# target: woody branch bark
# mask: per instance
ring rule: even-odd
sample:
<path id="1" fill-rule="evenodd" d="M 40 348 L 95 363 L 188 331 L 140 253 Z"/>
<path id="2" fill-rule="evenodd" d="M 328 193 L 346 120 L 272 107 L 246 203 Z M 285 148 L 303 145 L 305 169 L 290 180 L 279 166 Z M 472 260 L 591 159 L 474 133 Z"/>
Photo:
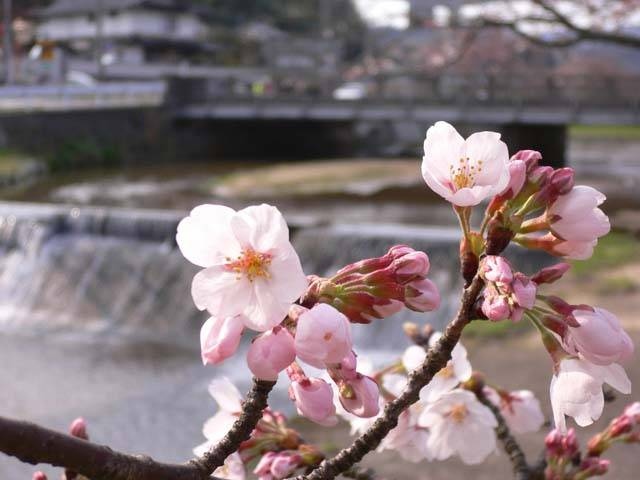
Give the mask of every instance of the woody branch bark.
<path id="1" fill-rule="evenodd" d="M 496 429 L 496 434 L 509 458 L 510 462 L 512 463 L 515 480 L 537 480 L 543 477 L 539 477 L 540 470 L 529 466 L 525 455 L 517 441 L 511 433 L 504 418 L 501 413 L 499 408 L 492 403 L 481 390 L 475 392 L 478 400 L 491 410 L 497 421 L 498 425 Z"/>
<path id="2" fill-rule="evenodd" d="M 100 445 L 38 426 L 34 424 L 0 417 L 0 452 L 13 456 L 24 462 L 36 465 L 42 463 L 69 469 L 90 478 L 106 480 L 223 480 L 211 476 L 212 472 L 223 463 L 227 456 L 236 451 L 241 443 L 248 439 L 255 426 L 262 416 L 262 412 L 267 405 L 267 398 L 275 383 L 255 379 L 243 405 L 243 412 L 222 441 L 201 458 L 193 460 L 186 464 L 167 464 L 158 462 L 146 456 L 134 456 L 114 451 L 108 447 Z"/>
<path id="3" fill-rule="evenodd" d="M 455 318 L 451 321 L 438 341 L 428 352 L 423 364 L 409 375 L 407 386 L 401 395 L 386 405 L 383 415 L 364 433 L 354 441 L 352 445 L 342 450 L 335 456 L 322 462 L 319 467 L 306 476 L 298 476 L 293 480 L 329 480 L 346 471 L 359 462 L 368 453 L 376 449 L 382 440 L 391 430 L 397 426 L 399 415 L 411 405 L 418 401 L 420 390 L 431 381 L 434 375 L 443 368 L 451 357 L 451 352 L 459 340 L 463 329 L 470 321 L 470 314 L 474 304 L 484 284 L 480 277 L 476 276 L 464 291 L 461 300 L 461 306 Z"/>

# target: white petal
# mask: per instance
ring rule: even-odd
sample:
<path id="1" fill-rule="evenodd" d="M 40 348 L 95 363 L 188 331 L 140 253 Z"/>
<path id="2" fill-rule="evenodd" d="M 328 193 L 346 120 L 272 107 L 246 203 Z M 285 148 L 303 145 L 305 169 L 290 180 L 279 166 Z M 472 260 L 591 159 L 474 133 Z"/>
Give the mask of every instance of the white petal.
<path id="1" fill-rule="evenodd" d="M 233 425 L 237 417 L 224 410 L 220 410 L 212 417 L 207 420 L 203 426 L 203 434 L 209 442 L 218 443 L 226 435 Z"/>
<path id="2" fill-rule="evenodd" d="M 245 325 L 249 328 L 260 332 L 268 330 L 281 323 L 288 313 L 291 303 L 282 301 L 276 297 L 272 291 L 269 280 L 263 279 L 257 279 L 252 283 L 254 295 L 244 311 L 247 318 Z"/>
<path id="3" fill-rule="evenodd" d="M 624 394 L 631 394 L 631 382 L 622 366 L 615 363 L 605 367 L 601 367 L 603 370 L 603 380 L 617 390 Z"/>
<path id="4" fill-rule="evenodd" d="M 180 221 L 177 230 L 176 241 L 183 255 L 191 262 L 199 266 L 206 267 L 218 264 L 224 263 L 226 256 L 235 257 L 239 251 L 239 247 L 230 229 L 230 221 L 235 213 L 232 209 L 219 205 L 200 205 L 192 210 L 189 216 Z"/>
<path id="5" fill-rule="evenodd" d="M 508 165 L 509 159 L 508 150 L 506 144 L 500 140 L 500 134 L 496 132 L 491 132 L 485 131 L 475 133 L 468 137 L 464 146 L 464 156 L 468 157 L 471 165 L 481 168 L 480 172 L 476 178 L 476 184 L 481 185 L 488 185 L 495 186 L 496 191 L 502 191 L 506 186 L 509 180 Z M 503 180 L 506 172 L 506 182 Z M 499 183 L 505 183 L 500 186 Z M 478 162 L 482 162 L 480 166 Z"/>
<path id="6" fill-rule="evenodd" d="M 402 360 L 403 365 L 407 372 L 411 372 L 412 371 L 421 365 L 426 357 L 426 353 L 424 348 L 420 346 L 416 345 L 412 345 L 406 349 L 403 355 Z"/>
<path id="7" fill-rule="evenodd" d="M 193 278 L 191 291 L 194 302 L 197 308 L 201 310 L 207 309 L 214 316 L 225 317 L 238 315 L 245 309 L 247 304 L 251 298 L 251 290 L 249 287 L 249 282 L 244 277 L 238 278 L 235 273 L 226 271 L 223 267 L 218 266 L 214 266 L 205 269 L 197 273 Z"/>
<path id="8" fill-rule="evenodd" d="M 227 377 L 221 377 L 211 381 L 208 388 L 210 394 L 218 404 L 221 409 L 233 413 L 239 413 L 242 408 L 242 395 L 234 384 Z"/>
<path id="9" fill-rule="evenodd" d="M 291 244 L 287 243 L 285 246 L 280 248 L 277 254 L 273 259 L 269 269 L 270 274 L 269 285 L 274 295 L 283 303 L 294 303 L 305 292 L 308 286 L 308 281 L 302 267 L 298 256 L 295 250 Z"/>
<path id="10" fill-rule="evenodd" d="M 287 246 L 289 243 L 289 233 L 287 225 L 281 213 L 276 207 L 265 204 L 257 206 L 251 206 L 239 211 L 238 214 L 250 228 L 249 242 L 255 250 L 266 253 L 267 252 Z"/>
<path id="11" fill-rule="evenodd" d="M 425 171 L 429 171 L 435 179 L 442 181 L 449 179 L 450 173 L 450 166 L 456 166 L 460 158 L 464 144 L 464 140 L 452 125 L 448 124 L 447 122 L 439 121 L 428 129 L 424 143 L 424 155 L 422 167 L 423 175 Z"/>

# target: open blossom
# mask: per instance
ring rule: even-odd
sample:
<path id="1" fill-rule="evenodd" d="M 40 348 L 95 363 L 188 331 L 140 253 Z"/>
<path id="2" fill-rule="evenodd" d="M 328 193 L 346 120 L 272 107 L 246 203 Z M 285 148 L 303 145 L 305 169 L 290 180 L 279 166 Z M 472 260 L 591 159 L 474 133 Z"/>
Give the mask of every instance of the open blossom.
<path id="1" fill-rule="evenodd" d="M 565 415 L 572 417 L 580 427 L 589 425 L 599 418 L 603 410 L 604 404 L 604 397 L 602 389 L 603 382 L 608 384 L 622 393 L 627 394 L 631 392 L 631 383 L 624 370 L 621 366 L 615 363 L 607 366 L 595 365 L 584 360 L 570 358 L 561 361 L 557 372 L 552 378 L 550 388 L 550 394 L 555 424 L 562 433 L 566 432 L 566 426 Z"/>
<path id="2" fill-rule="evenodd" d="M 481 260 L 480 270 L 484 279 L 490 282 L 496 282 L 506 284 L 510 284 L 513 278 L 513 273 L 509 263 L 503 256 L 487 255 Z"/>
<path id="3" fill-rule="evenodd" d="M 510 429 L 515 433 L 525 433 L 538 431 L 544 423 L 545 418 L 541 410 L 540 403 L 531 391 L 525 390 L 521 390 L 509 392 L 499 392 L 489 387 L 485 387 L 484 392 L 488 399 L 495 405 L 500 408 L 500 411 Z"/>
<path id="4" fill-rule="evenodd" d="M 292 452 L 277 452 L 269 451 L 264 454 L 258 463 L 253 472 L 257 475 L 259 480 L 270 480 L 283 479 L 288 477 L 301 465 L 301 458 L 299 454 Z"/>
<path id="5" fill-rule="evenodd" d="M 624 331 L 615 315 L 604 309 L 596 307 L 591 310 L 581 308 L 573 310 L 572 315 L 579 326 L 575 327 L 569 325 L 565 339 L 565 342 L 569 350 L 580 354 L 586 360 L 597 365 L 607 365 L 614 363 L 623 362 L 630 359 L 634 350 L 634 345 L 628 334 Z"/>
<path id="6" fill-rule="evenodd" d="M 235 353 L 239 345 L 244 327 L 244 323 L 240 317 L 211 317 L 205 322 L 201 328 L 200 335 L 201 353 L 203 364 L 210 364 L 214 365 L 218 364 Z"/>
<path id="7" fill-rule="evenodd" d="M 248 351 L 247 356 L 248 365 L 254 376 L 260 379 L 273 381 L 277 380 L 279 373 L 287 367 L 295 360 L 296 354 L 294 346 L 294 340 L 290 333 L 283 327 L 277 326 L 271 330 L 260 335 L 254 339 Z"/>
<path id="8" fill-rule="evenodd" d="M 298 413 L 312 421 L 321 425 L 328 426 L 333 426 L 337 423 L 336 410 L 333 401 L 333 389 L 328 383 L 321 379 L 315 378 L 306 378 L 300 380 L 292 381 L 290 388 L 290 394 L 295 403 Z"/>
<path id="9" fill-rule="evenodd" d="M 500 134 L 495 132 L 481 132 L 475 133 L 465 140 L 459 134 L 451 124 L 440 121 L 428 129 L 424 145 L 424 155 L 422 165 L 422 174 L 428 186 L 435 192 L 453 204 L 462 207 L 477 205 L 482 201 L 503 191 L 509 183 L 508 152 L 506 144 L 500 140 Z"/>
<path id="10" fill-rule="evenodd" d="M 575 186 L 566 195 L 562 195 L 547 209 L 547 218 L 554 234 L 564 240 L 571 242 L 591 242 L 608 233 L 610 229 L 609 219 L 598 206 L 602 204 L 606 198 L 602 193 L 592 187 L 584 186 Z"/>
<path id="11" fill-rule="evenodd" d="M 227 480 L 245 480 L 246 476 L 246 473 L 244 465 L 239 452 L 235 452 L 226 458 L 223 465 L 219 467 L 213 472 L 213 476 Z"/>
<path id="12" fill-rule="evenodd" d="M 479 402 L 474 394 L 468 391 L 458 389 L 443 394 L 434 402 L 427 405 L 418 420 L 418 425 L 429 428 L 428 447 L 436 460 L 443 460 L 457 453 L 465 464 L 479 464 L 496 449 L 496 442 L 495 429 L 497 422 L 491 410 Z"/>
<path id="13" fill-rule="evenodd" d="M 411 409 L 402 412 L 398 419 L 398 424 L 382 441 L 378 451 L 387 450 L 395 450 L 404 460 L 416 463 L 425 459 L 432 460 L 433 456 L 427 445 L 429 437 L 429 433 L 427 429 L 419 426 L 416 422 L 417 418 Z"/>
<path id="14" fill-rule="evenodd" d="M 265 331 L 280 323 L 285 317 L 292 302 L 298 299 L 307 287 L 307 282 L 298 257 L 289 240 L 288 228 L 280 212 L 275 207 L 264 204 L 259 206 L 251 206 L 237 212 L 227 207 L 218 205 L 201 205 L 193 209 L 188 217 L 184 218 L 178 226 L 176 240 L 181 251 L 188 260 L 204 269 L 193 278 L 192 295 L 197 308 L 209 311 L 213 317 L 222 318 L 240 315 L 245 326 L 258 331 Z"/>
<path id="15" fill-rule="evenodd" d="M 467 358 L 467 352 L 464 346 L 459 342 L 453 349 L 451 358 L 444 367 L 435 375 L 429 384 L 422 388 L 420 393 L 420 397 L 423 401 L 430 402 L 434 401 L 443 394 L 457 387 L 459 383 L 467 380 L 471 377 L 472 371 L 471 365 Z M 415 345 L 406 349 L 402 358 L 403 365 L 408 372 L 413 370 L 422 364 L 426 356 L 425 348 Z M 433 347 L 438 340 L 443 335 L 439 332 L 434 332 L 429 339 L 429 347 Z"/>
<path id="16" fill-rule="evenodd" d="M 347 317 L 333 307 L 327 304 L 318 304 L 298 317 L 295 338 L 295 349 L 300 359 L 313 366 L 323 369 L 326 364 L 338 364 L 352 352 L 351 326 Z"/>
<path id="17" fill-rule="evenodd" d="M 233 383 L 228 379 L 224 377 L 212 381 L 209 386 L 209 393 L 214 398 L 218 405 L 218 410 L 215 415 L 207 420 L 203 427 L 203 434 L 207 441 L 194 449 L 194 453 L 198 456 L 201 456 L 224 437 L 240 414 L 242 409 L 242 396 Z"/>

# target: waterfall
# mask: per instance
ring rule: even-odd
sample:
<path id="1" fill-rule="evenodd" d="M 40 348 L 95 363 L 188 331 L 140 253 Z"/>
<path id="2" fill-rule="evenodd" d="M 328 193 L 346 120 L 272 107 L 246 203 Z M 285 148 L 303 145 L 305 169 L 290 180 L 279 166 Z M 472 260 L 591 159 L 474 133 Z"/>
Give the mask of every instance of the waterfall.
<path id="1" fill-rule="evenodd" d="M 196 346 L 198 330 L 206 314 L 195 310 L 190 295 L 191 279 L 198 269 L 183 258 L 175 244 L 175 229 L 184 213 L 163 211 L 5 203 L 0 206 L 0 329 L 12 332 L 96 336 L 102 341 L 110 339 L 139 339 Z M 459 231 L 448 227 L 428 227 L 386 224 L 336 224 L 321 226 L 292 226 L 292 239 L 307 273 L 329 275 L 346 264 L 360 259 L 383 255 L 391 245 L 403 243 L 428 253 L 431 261 L 430 277 L 442 291 L 442 307 L 436 312 L 422 314 L 406 310 L 392 317 L 367 326 L 354 326 L 356 345 L 375 351 L 397 351 L 407 344 L 400 325 L 405 321 L 428 322 L 440 330 L 455 311 L 457 297 L 461 287 L 457 259 Z M 534 254 L 513 249 L 523 262 L 534 265 Z"/>

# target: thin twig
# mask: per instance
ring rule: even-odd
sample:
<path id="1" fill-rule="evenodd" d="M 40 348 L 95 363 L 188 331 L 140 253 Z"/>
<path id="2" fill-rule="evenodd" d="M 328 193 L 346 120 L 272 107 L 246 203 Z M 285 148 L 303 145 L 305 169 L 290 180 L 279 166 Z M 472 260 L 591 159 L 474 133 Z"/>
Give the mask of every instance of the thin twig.
<path id="1" fill-rule="evenodd" d="M 368 453 L 374 450 L 391 430 L 397 426 L 398 418 L 400 414 L 419 399 L 419 393 L 422 388 L 429 383 L 435 374 L 443 368 L 451 357 L 451 352 L 458 342 L 463 329 L 470 322 L 470 312 L 475 301 L 483 286 L 483 280 L 477 275 L 468 287 L 464 290 L 459 311 L 438 341 L 428 352 L 422 365 L 409 374 L 407 386 L 400 396 L 386 405 L 383 415 L 364 433 L 354 441 L 352 445 L 342 450 L 335 456 L 322 462 L 320 466 L 308 475 L 295 477 L 295 480 L 330 480 L 359 462 Z"/>
<path id="2" fill-rule="evenodd" d="M 496 434 L 509 458 L 513 466 L 514 476 L 515 480 L 531 480 L 531 468 L 528 463 L 525 455 L 517 441 L 512 435 L 503 416 L 500 411 L 501 410 L 487 398 L 483 391 L 475 391 L 475 393 L 479 401 L 491 410 L 498 423 L 496 430 Z"/>
<path id="3" fill-rule="evenodd" d="M 223 440 L 202 458 L 193 460 L 186 464 L 166 464 L 157 462 L 149 457 L 124 454 L 103 446 L 30 423 L 0 417 L 0 452 L 13 456 L 24 462 L 35 465 L 43 463 L 66 468 L 92 479 L 111 480 L 221 480 L 211 476 L 212 472 L 223 463 L 227 456 L 236 451 L 241 443 L 249 438 L 267 404 L 267 397 L 276 382 L 255 380 L 243 406 L 243 411 Z"/>

